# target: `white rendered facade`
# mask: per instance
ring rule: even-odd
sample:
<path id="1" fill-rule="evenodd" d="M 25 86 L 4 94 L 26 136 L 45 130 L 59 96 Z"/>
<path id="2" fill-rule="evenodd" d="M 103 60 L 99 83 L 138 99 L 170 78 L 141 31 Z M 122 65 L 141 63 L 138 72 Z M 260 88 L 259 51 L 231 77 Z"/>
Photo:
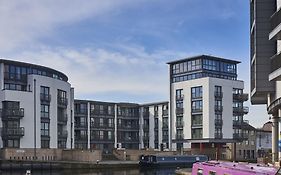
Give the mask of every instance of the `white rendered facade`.
<path id="1" fill-rule="evenodd" d="M 170 62 L 170 90 L 170 129 L 170 142 L 172 150 L 176 150 L 187 149 L 200 144 L 200 149 L 203 148 L 202 143 L 207 147 L 214 146 L 215 144 L 220 147 L 226 143 L 243 140 L 243 115 L 248 112 L 247 108 L 243 106 L 243 102 L 247 100 L 248 95 L 243 93 L 244 86 L 244 82 L 237 80 L 236 67 L 237 62 L 232 60 L 228 60 L 216 57 L 203 55 Z"/>
<path id="2" fill-rule="evenodd" d="M 0 137 L 0 148 L 71 148 L 71 106 L 73 96 L 71 96 L 71 86 L 67 81 L 67 77 L 61 73 L 52 69 L 36 65 L 25 63 L 6 60 L 0 60 L 0 89 L 3 89 L 0 93 L 0 105 L 2 115 L 1 116 L 0 125 L 2 133 Z M 41 89 L 42 85 L 48 89 L 48 94 L 42 94 Z M 64 96 L 59 98 L 58 94 L 58 90 L 63 91 Z M 47 110 L 42 111 L 42 104 L 49 106 Z M 59 123 L 62 116 L 65 121 Z M 60 107 L 59 101 L 65 103 Z M 63 111 L 63 114 L 59 114 L 58 110 Z M 8 72 L 6 71 L 13 71 L 15 69 L 16 73 Z M 42 146 L 42 140 L 45 140 L 44 146 Z M 16 105 L 10 108 L 11 104 L 15 104 Z M 53 77 L 49 76 L 53 73 Z M 63 76 L 64 80 L 59 76 Z M 46 123 L 43 127 L 42 123 Z M 14 89 L 15 87 L 19 89 Z"/>
<path id="3" fill-rule="evenodd" d="M 183 119 L 184 123 L 183 130 L 184 140 L 190 140 L 183 144 L 183 148 L 191 148 L 190 142 L 197 142 L 196 139 L 192 139 L 192 134 L 191 130 L 192 126 L 191 109 L 191 88 L 196 87 L 202 87 L 202 99 L 203 103 L 202 108 L 202 125 L 203 133 L 202 138 L 197 141 L 199 142 L 211 142 L 215 139 L 215 94 L 215 86 L 221 86 L 223 95 L 222 102 L 223 109 L 222 114 L 222 119 L 223 123 L 222 128 L 222 139 L 230 140 L 233 139 L 233 135 L 234 131 L 232 125 L 233 127 L 233 89 L 244 89 L 244 84 L 242 81 L 230 80 L 208 77 L 186 81 L 175 83 L 172 84 L 172 92 L 171 96 L 174 97 L 176 96 L 176 89 L 183 89 L 183 104 L 184 108 Z M 176 140 L 176 127 L 173 126 L 176 126 L 176 117 L 172 117 L 172 135 L 172 140 Z M 171 102 L 172 106 L 171 110 L 172 112 L 172 116 L 176 116 L 176 103 L 175 98 L 171 98 L 172 100 Z M 176 151 L 176 143 L 172 143 L 172 148 Z"/>

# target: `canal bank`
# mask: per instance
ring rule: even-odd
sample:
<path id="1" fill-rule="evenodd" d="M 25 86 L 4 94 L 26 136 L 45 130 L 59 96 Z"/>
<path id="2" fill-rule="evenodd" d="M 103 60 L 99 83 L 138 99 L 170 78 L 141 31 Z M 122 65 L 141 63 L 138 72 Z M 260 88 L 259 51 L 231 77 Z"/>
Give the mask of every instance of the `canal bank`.
<path id="1" fill-rule="evenodd" d="M 122 168 L 126 169 L 127 168 L 139 168 L 139 166 L 138 161 L 104 161 L 88 162 L 68 161 L 28 161 L 8 160 L 0 160 L 0 169 L 3 170 L 42 170 L 46 169 L 47 170 L 56 170 L 61 169 L 59 170 L 78 169 L 105 169 L 109 168 L 113 169 L 115 168 L 117 169 Z"/>

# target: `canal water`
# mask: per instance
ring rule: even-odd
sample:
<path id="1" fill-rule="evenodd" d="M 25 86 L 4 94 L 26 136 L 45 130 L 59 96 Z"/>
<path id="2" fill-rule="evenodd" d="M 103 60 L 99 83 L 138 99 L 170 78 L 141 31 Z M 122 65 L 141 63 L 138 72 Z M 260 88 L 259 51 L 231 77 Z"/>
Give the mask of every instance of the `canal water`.
<path id="1" fill-rule="evenodd" d="M 34 171 L 30 174 L 33 175 L 174 175 L 176 169 L 174 168 L 166 168 L 168 169 L 162 168 L 158 168 L 160 169 L 112 169 L 92 170 L 74 170 L 68 171 L 40 170 Z M 26 171 L 15 171 L 11 170 L 9 171 L 4 171 L 0 172 L 1 175 L 26 175 Z M 191 169 L 188 170 L 191 172 Z"/>

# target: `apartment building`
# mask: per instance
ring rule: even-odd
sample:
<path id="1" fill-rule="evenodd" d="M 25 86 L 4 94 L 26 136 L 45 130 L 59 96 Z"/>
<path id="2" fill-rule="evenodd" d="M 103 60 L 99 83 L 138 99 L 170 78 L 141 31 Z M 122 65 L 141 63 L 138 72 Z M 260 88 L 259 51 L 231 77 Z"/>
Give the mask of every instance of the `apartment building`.
<path id="1" fill-rule="evenodd" d="M 68 78 L 65 74 L 53 69 L 37 65 L 3 59 L 0 59 L 0 100 L 1 116 L 0 125 L 1 129 L 0 142 L 0 148 L 71 148 L 72 143 L 71 120 L 72 122 L 71 115 L 73 99 L 73 90 L 68 82 Z"/>
<path id="2" fill-rule="evenodd" d="M 281 69 L 280 53 L 281 47 L 280 48 L 281 24 L 281 13 L 280 9 L 281 5 L 281 1 L 277 0 L 250 0 L 250 16 L 251 45 L 251 50 L 250 54 L 251 62 L 251 100 L 252 104 L 266 104 L 268 113 L 271 115 L 272 123 L 272 161 L 274 162 L 278 161 L 278 157 L 279 157 L 281 157 L 281 153 L 280 151 L 278 156 L 278 144 L 280 127 L 279 117 L 281 116 L 281 110 L 280 106 L 281 102 L 281 85 L 280 81 Z"/>
<path id="3" fill-rule="evenodd" d="M 201 55 L 173 61 L 168 63 L 170 68 L 170 117 L 169 121 L 170 127 L 170 136 L 169 140 L 172 150 L 178 150 L 192 148 L 200 148 L 201 152 L 205 148 L 215 147 L 220 148 L 227 143 L 245 140 L 242 127 L 243 115 L 248 113 L 248 109 L 242 103 L 248 99 L 248 95 L 243 92 L 244 86 L 244 82 L 237 79 L 237 67 L 238 61 L 205 55 Z"/>
<path id="4" fill-rule="evenodd" d="M 79 100 L 75 100 L 74 119 L 74 140 L 75 144 L 74 148 L 79 149 L 100 149 L 104 151 L 104 153 L 110 153 L 113 148 L 139 149 L 146 148 L 158 149 L 163 148 L 161 149 L 167 148 L 168 136 L 168 102 L 163 102 L 146 104 L 124 103 L 103 102 L 99 101 Z"/>
<path id="5" fill-rule="evenodd" d="M 142 104 L 141 107 L 142 114 L 140 120 L 141 125 L 143 129 L 140 133 L 142 139 L 141 140 L 141 148 L 150 148 L 160 150 L 169 149 L 168 137 L 169 133 L 169 121 L 168 102 L 160 102 L 156 103 Z"/>

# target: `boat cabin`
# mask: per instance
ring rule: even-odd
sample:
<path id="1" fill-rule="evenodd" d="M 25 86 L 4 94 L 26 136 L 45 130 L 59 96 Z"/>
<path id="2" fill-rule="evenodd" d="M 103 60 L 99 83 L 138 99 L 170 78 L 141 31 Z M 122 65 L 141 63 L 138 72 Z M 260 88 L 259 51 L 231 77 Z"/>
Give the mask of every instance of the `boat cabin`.
<path id="1" fill-rule="evenodd" d="M 207 162 L 198 162 L 193 164 L 192 173 L 192 175 L 257 175 L 255 174 L 264 175 L 281 175 L 281 171 L 277 168 L 272 166 L 268 166 L 250 163 L 243 163 L 227 162 L 213 161 L 209 161 Z"/>

